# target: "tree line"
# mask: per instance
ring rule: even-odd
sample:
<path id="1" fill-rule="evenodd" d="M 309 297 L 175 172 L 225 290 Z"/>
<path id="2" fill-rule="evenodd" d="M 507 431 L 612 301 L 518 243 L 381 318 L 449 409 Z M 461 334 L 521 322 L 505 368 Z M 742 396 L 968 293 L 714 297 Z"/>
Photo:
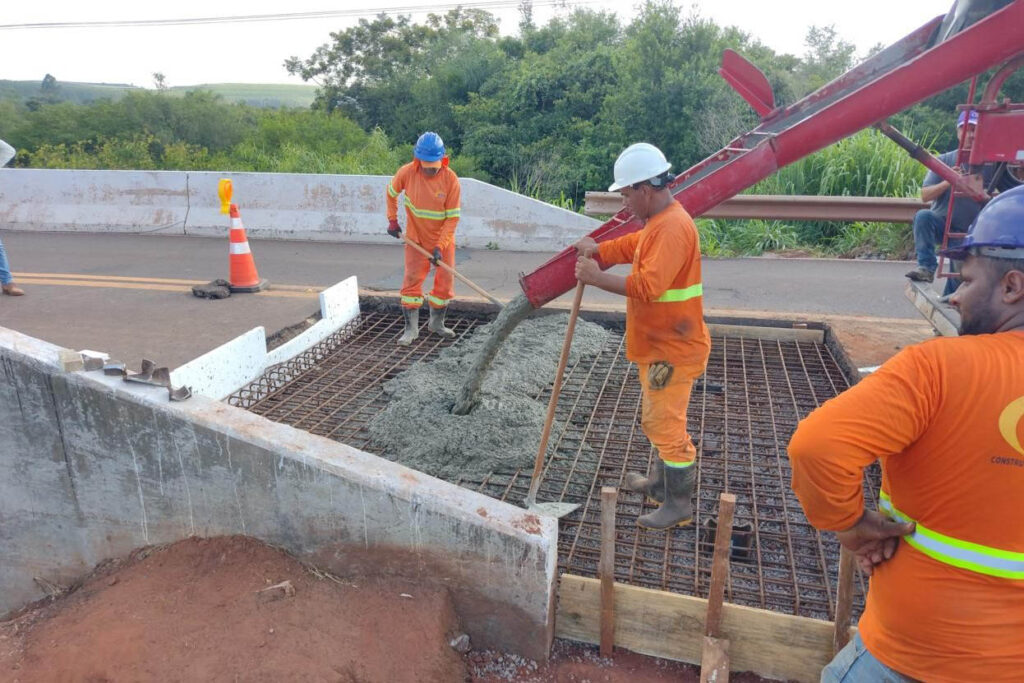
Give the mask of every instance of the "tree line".
<path id="1" fill-rule="evenodd" d="M 830 27 L 809 27 L 803 56 L 777 53 L 743 31 L 679 10 L 666 0 L 647 0 L 628 23 L 611 13 L 580 9 L 537 26 L 525 1 L 516 35 L 501 35 L 495 17 L 484 10 L 460 8 L 415 22 L 408 16 L 381 15 L 334 34 L 308 56 L 287 59 L 285 70 L 319 86 L 311 109 L 264 109 L 228 102 L 206 91 L 173 96 L 162 90 L 128 93 L 119 99 L 76 104 L 55 99 L 56 82 L 44 83 L 42 96 L 29 100 L 0 99 L 0 136 L 20 149 L 16 164 L 29 167 L 183 169 L 389 174 L 410 157 L 412 141 L 424 130 L 435 130 L 446 140 L 456 172 L 572 208 L 578 207 L 585 191 L 607 187 L 616 154 L 630 142 L 643 139 L 661 147 L 677 169 L 682 171 L 756 123 L 756 116 L 716 73 L 723 49 L 734 48 L 764 71 L 780 104 L 791 103 L 849 69 L 861 56 Z M 895 162 L 898 150 L 866 131 L 841 154 L 831 151 L 765 182 L 769 188 L 797 187 L 808 193 L 913 195 L 924 171 L 916 165 Z M 895 118 L 896 125 L 941 152 L 954 146 L 955 105 L 967 98 L 966 84 L 924 102 Z M 861 172 L 863 164 L 879 163 L 879 153 L 899 167 L 880 185 L 878 172 Z M 1024 74 L 1017 74 L 1003 90 L 1018 100 L 1024 95 Z M 782 242 L 807 242 L 796 229 L 783 235 Z"/>

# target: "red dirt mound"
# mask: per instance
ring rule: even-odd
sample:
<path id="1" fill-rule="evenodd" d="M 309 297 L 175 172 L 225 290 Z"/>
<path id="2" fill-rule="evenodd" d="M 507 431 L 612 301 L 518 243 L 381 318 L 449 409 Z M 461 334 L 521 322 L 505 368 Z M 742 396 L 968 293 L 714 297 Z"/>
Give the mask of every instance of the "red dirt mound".
<path id="1" fill-rule="evenodd" d="M 208 539 L 193 538 L 165 547 L 140 551 L 127 560 L 103 565 L 76 591 L 51 603 L 39 604 L 0 624 L 0 681 L 87 681 L 91 683 L 132 681 L 327 681 L 344 683 L 420 681 L 461 682 L 467 677 L 464 659 L 449 646 L 449 634 L 459 628 L 448 594 L 393 580 L 366 579 L 351 584 L 317 576 L 286 553 L 245 536 Z M 286 580 L 291 586 L 262 591 Z"/>

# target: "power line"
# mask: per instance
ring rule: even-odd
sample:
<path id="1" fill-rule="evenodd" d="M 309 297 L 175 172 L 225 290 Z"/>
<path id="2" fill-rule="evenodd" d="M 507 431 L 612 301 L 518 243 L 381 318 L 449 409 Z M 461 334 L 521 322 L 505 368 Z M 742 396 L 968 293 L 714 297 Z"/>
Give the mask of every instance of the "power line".
<path id="1" fill-rule="evenodd" d="M 43 29 L 145 27 L 196 25 L 210 24 L 305 20 L 340 17 L 376 16 L 381 13 L 407 13 L 430 12 L 460 8 L 467 9 L 504 9 L 518 7 L 522 4 L 521 0 L 483 0 L 483 1 L 425 6 L 414 5 L 387 7 L 371 10 L 365 8 L 286 13 L 144 20 L 123 20 L 0 24 L 0 30 Z M 531 6 L 570 6 L 592 4 L 598 0 L 532 0 Z"/>

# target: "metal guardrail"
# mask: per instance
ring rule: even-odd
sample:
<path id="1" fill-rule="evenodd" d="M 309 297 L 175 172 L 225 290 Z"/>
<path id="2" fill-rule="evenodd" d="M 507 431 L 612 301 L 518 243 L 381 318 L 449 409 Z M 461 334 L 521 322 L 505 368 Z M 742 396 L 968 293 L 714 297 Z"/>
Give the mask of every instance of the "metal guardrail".
<path id="1" fill-rule="evenodd" d="M 805 221 L 851 221 L 912 223 L 915 212 L 930 205 L 917 199 L 837 196 L 745 195 L 738 195 L 724 201 L 701 215 L 705 218 L 736 219 L 763 219 Z M 584 213 L 588 215 L 611 215 L 622 209 L 622 197 L 616 192 L 587 192 L 585 196 Z"/>

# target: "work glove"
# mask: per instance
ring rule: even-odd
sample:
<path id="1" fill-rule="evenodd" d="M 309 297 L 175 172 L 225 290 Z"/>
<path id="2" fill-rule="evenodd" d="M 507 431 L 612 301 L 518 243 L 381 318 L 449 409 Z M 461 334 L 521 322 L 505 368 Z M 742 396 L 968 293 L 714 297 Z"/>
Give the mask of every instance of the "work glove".
<path id="1" fill-rule="evenodd" d="M 672 376 L 674 369 L 672 365 L 663 361 L 658 361 L 650 365 L 648 371 L 648 379 L 649 385 L 652 390 L 659 390 L 667 386 Z"/>
<path id="2" fill-rule="evenodd" d="M 431 263 L 435 266 L 438 266 L 442 258 L 442 253 L 439 247 L 435 247 L 433 250 L 433 255 L 431 259 Z"/>
<path id="3" fill-rule="evenodd" d="M 395 219 L 390 221 L 387 229 L 387 233 L 391 236 L 397 239 L 401 239 L 401 228 L 399 222 Z"/>

